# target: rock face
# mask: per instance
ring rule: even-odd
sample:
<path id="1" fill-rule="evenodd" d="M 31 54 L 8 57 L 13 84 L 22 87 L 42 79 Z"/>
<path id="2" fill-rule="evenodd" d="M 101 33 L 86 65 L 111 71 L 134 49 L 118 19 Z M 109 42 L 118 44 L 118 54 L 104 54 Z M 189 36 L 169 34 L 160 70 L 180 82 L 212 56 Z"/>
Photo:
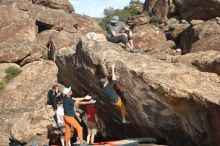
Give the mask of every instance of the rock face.
<path id="1" fill-rule="evenodd" d="M 220 33 L 220 25 L 218 21 L 218 19 L 214 19 L 207 21 L 191 27 L 186 30 L 181 36 L 180 41 L 180 47 L 183 51 L 183 53 L 187 53 L 189 52 L 194 53 L 192 52 L 206 51 L 211 50 L 220 51 L 219 44 L 220 46 L 218 39 L 219 41 Z"/>
<path id="2" fill-rule="evenodd" d="M 178 58 L 178 60 L 179 62 L 187 64 L 187 65 L 195 67 L 202 71 L 207 72 L 215 73 L 219 75 L 220 75 L 220 53 L 217 51 L 207 51 L 209 52 L 205 52 L 191 53 L 187 54 Z"/>
<path id="3" fill-rule="evenodd" d="M 145 25 L 137 26 L 136 26 L 133 31 L 134 33 L 134 43 L 135 47 L 140 48 L 141 50 L 141 52 L 145 52 L 146 50 L 154 47 L 162 43 L 166 42 L 166 37 L 164 33 L 158 28 L 152 25 L 148 24 Z"/>
<path id="4" fill-rule="evenodd" d="M 0 5 L 0 62 L 8 62 L 17 63 L 20 65 L 24 65 L 31 62 L 36 61 L 40 59 L 45 57 L 48 51 L 53 52 L 62 48 L 75 46 L 79 40 L 83 33 L 84 34 L 91 31 L 98 32 L 102 32 L 101 28 L 98 25 L 95 21 L 90 18 L 85 16 L 81 16 L 77 14 L 68 14 L 73 12 L 73 8 L 70 3 L 66 0 L 33 0 L 33 4 L 30 0 L 11 1 L 13 0 L 5 1 L 7 0 L 1 0 Z M 51 47 L 51 43 L 53 43 L 53 47 Z"/>
<path id="5" fill-rule="evenodd" d="M 104 40 L 98 41 L 84 36 L 81 43 L 79 43 L 75 54 L 69 54 L 58 57 L 57 62 L 59 69 L 59 78 L 60 82 L 66 82 L 66 85 L 70 85 L 76 89 L 79 93 L 88 92 L 92 95 L 96 96 L 98 100 L 99 114 L 100 118 L 104 121 L 108 136 L 120 138 L 127 137 L 131 137 L 152 136 L 165 138 L 170 146 L 194 146 L 205 146 L 218 145 L 219 141 L 217 137 L 220 135 L 218 123 L 219 119 L 219 102 L 220 78 L 215 74 L 205 73 L 183 64 L 170 64 L 153 58 L 147 55 L 135 54 L 131 54 L 125 51 L 116 44 L 109 43 Z M 105 96 L 102 95 L 98 86 L 98 81 L 104 74 L 100 67 L 100 62 L 106 62 L 107 67 L 110 71 L 110 66 L 116 62 L 116 74 L 120 76 L 117 82 L 118 91 L 123 92 L 125 98 L 128 111 L 128 116 L 132 123 L 122 131 L 117 129 L 122 126 L 113 121 L 119 120 L 119 113 L 115 106 L 109 104 Z M 67 83 L 64 79 L 68 76 L 69 78 Z"/>
<path id="6" fill-rule="evenodd" d="M 102 31 L 98 24 L 92 19 L 86 16 L 82 16 L 73 13 L 74 10 L 70 3 L 66 0 L 21 0 L 17 1 L 11 0 L 0 0 L 0 81 L 5 81 L 5 89 L 0 90 L 0 141 L 0 145 L 9 145 L 9 138 L 13 140 L 18 141 L 23 144 L 32 145 L 32 142 L 38 142 L 35 144 L 41 145 L 48 144 L 48 138 L 51 139 L 51 133 L 49 132 L 47 127 L 55 127 L 55 122 L 53 117 L 54 113 L 51 107 L 45 105 L 46 101 L 47 90 L 57 81 L 57 68 L 54 62 L 48 61 L 48 52 L 52 60 L 55 56 L 57 51 L 58 53 L 69 49 L 69 50 L 73 51 L 81 36 L 90 31 L 97 32 L 102 32 Z M 5 80 L 5 70 L 11 66 L 18 66 L 22 71 L 22 73 L 10 81 Z M 54 136 L 53 140 L 57 138 Z"/>
<path id="7" fill-rule="evenodd" d="M 135 15 L 137 16 L 132 16 L 128 18 L 127 23 L 129 26 L 137 26 L 146 24 L 150 22 L 150 17 L 149 16 L 141 15 Z"/>
<path id="8" fill-rule="evenodd" d="M 32 0 L 34 4 L 42 5 L 53 9 L 61 9 L 68 13 L 70 13 L 74 12 L 74 8 L 73 7 L 69 2 L 68 0 Z"/>
<path id="9" fill-rule="evenodd" d="M 37 30 L 35 24 L 36 23 L 35 20 L 31 19 L 28 14 L 23 11 L 10 7 L 8 7 L 0 6 L 0 14 L 1 12 L 0 19 L 1 23 L 0 24 L 0 43 L 8 40 L 12 40 L 16 39 L 20 37 L 21 38 L 26 39 L 31 41 L 35 39 L 36 37 Z"/>
<path id="10" fill-rule="evenodd" d="M 149 11 L 160 18 L 164 21 L 168 20 L 166 19 L 173 15 L 177 15 L 179 13 L 181 18 L 186 20 L 199 19 L 204 20 L 208 20 L 220 16 L 220 8 L 219 10 L 220 2 L 217 0 L 202 0 L 204 1 L 196 0 L 150 0 L 145 0 L 144 10 L 149 10 Z"/>
<path id="11" fill-rule="evenodd" d="M 36 22 L 34 19 L 30 18 L 28 14 L 25 12 L 21 10 L 11 7 L 0 6 L 0 14 L 1 12 L 0 19 L 1 23 L 0 24 L 0 49 L 0 62 L 20 62 L 21 65 L 37 60 L 44 54 L 46 54 L 47 50 L 47 48 L 38 44 L 34 42 L 36 38 L 37 30 L 37 28 L 35 24 Z"/>
<path id="12" fill-rule="evenodd" d="M 0 107 L 1 109 L 0 114 L 1 116 L 0 121 L 1 125 L 4 125 L 4 129 L 0 131 L 1 135 L 4 135 L 0 141 L 1 145 L 9 145 L 8 139 L 11 138 L 19 141 L 20 142 L 28 142 L 32 136 L 34 136 L 37 134 L 47 135 L 47 125 L 53 124 L 53 112 L 52 108 L 45 105 L 46 101 L 47 89 L 49 89 L 56 80 L 57 71 L 57 67 L 53 62 L 49 61 L 35 61 L 37 62 L 30 63 L 21 68 L 22 73 L 7 83 L 6 88 L 0 92 Z"/>
<path id="13" fill-rule="evenodd" d="M 173 2 L 173 0 L 146 0 L 144 6 L 144 10 L 148 11 L 152 14 L 157 16 L 162 22 L 167 22 L 169 16 L 174 13 L 176 12 L 176 7 Z"/>
<path id="14" fill-rule="evenodd" d="M 1 6 L 11 7 L 26 11 L 27 10 L 29 10 L 31 5 L 32 5 L 32 1 L 30 0 L 18 0 L 20 1 L 16 0 L 1 0 L 0 3 Z"/>
<path id="15" fill-rule="evenodd" d="M 15 41 L 9 41 L 1 43 L 0 44 L 1 47 L 0 52 L 0 62 L 17 62 L 21 65 L 23 65 L 27 63 L 32 62 L 39 59 L 42 55 L 42 54 L 46 54 L 47 50 L 47 48 L 34 42 L 23 40 L 19 40 Z M 31 61 L 28 59 L 30 58 L 34 59 Z M 33 56 L 38 55 L 35 57 Z"/>
<path id="16" fill-rule="evenodd" d="M 51 136 L 48 127 L 54 127 L 55 123 L 53 118 L 54 112 L 50 106 L 45 105 L 47 90 L 57 81 L 66 86 L 72 86 L 75 95 L 84 95 L 88 93 L 97 99 L 97 106 L 102 123 L 103 137 L 113 139 L 119 139 L 131 137 L 158 137 L 163 139 L 171 146 L 219 146 L 220 128 L 219 124 L 220 118 L 220 77 L 220 56 L 219 52 L 220 17 L 207 21 L 203 21 L 219 15 L 219 2 L 213 0 L 195 1 L 185 0 L 150 0 L 144 4 L 150 12 L 158 17 L 169 26 L 166 36 L 162 30 L 149 24 L 149 18 L 142 15 L 130 17 L 130 21 L 134 28 L 134 43 L 136 47 L 141 49 L 141 53 L 132 54 L 126 51 L 117 44 L 107 42 L 104 34 L 86 33 L 90 32 L 103 32 L 97 23 L 92 18 L 75 14 L 73 8 L 67 0 L 0 0 L 0 82 L 5 80 L 5 71 L 8 67 L 15 66 L 21 69 L 22 73 L 6 83 L 5 88 L 0 91 L 0 145 L 9 145 L 9 138 L 28 146 L 35 142 L 39 145 L 46 144 Z M 126 101 L 127 111 L 127 117 L 132 123 L 128 125 L 121 125 L 119 110 L 107 100 L 98 87 L 98 80 L 103 77 L 105 73 L 102 68 L 102 63 L 106 65 L 110 74 L 112 64 L 116 63 L 116 73 L 119 77 L 115 87 L 118 94 Z M 186 55 L 180 56 L 181 52 L 177 47 L 181 47 Z M 178 19 L 183 18 L 188 20 L 195 19 L 188 23 Z M 174 19 L 167 19 L 177 15 L 181 16 Z M 47 60 L 48 54 L 54 62 Z"/>
<path id="17" fill-rule="evenodd" d="M 178 12 L 180 13 L 182 19 L 189 20 L 196 19 L 207 20 L 220 16 L 220 8 L 219 10 L 220 5 L 220 1 L 216 0 L 202 0 L 204 1 L 196 0 L 193 1 L 189 0 L 174 0 L 175 3 L 178 8 Z"/>

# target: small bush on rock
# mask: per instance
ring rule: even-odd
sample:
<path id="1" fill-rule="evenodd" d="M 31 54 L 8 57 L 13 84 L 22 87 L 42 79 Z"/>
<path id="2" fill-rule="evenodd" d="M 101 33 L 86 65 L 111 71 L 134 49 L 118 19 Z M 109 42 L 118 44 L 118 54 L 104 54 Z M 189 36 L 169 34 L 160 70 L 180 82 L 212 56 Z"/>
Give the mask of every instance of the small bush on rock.
<path id="1" fill-rule="evenodd" d="M 0 91 L 4 90 L 6 85 L 4 81 L 0 81 Z"/>
<path id="2" fill-rule="evenodd" d="M 5 77 L 6 81 L 9 81 L 20 74 L 22 71 L 20 68 L 16 67 L 10 67 L 5 70 L 6 76 Z"/>
<path id="3" fill-rule="evenodd" d="M 160 20 L 157 16 L 153 15 L 150 20 L 150 22 L 153 26 L 154 25 L 158 27 L 160 23 Z"/>

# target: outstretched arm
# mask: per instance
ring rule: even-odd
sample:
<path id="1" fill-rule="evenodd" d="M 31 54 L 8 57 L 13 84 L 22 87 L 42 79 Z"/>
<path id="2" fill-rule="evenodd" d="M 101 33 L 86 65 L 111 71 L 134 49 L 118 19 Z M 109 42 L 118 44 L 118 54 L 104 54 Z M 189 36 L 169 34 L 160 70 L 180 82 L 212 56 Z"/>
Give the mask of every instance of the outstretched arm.
<path id="1" fill-rule="evenodd" d="M 81 105 L 92 104 L 96 102 L 96 100 L 91 100 L 89 101 L 76 101 L 76 103 Z"/>
<path id="2" fill-rule="evenodd" d="M 75 98 L 74 97 L 71 99 L 78 101 L 86 100 L 85 99 L 85 97 Z"/>
<path id="3" fill-rule="evenodd" d="M 116 77 L 114 69 L 115 69 L 115 64 L 113 64 L 112 67 L 112 80 L 116 80 Z"/>

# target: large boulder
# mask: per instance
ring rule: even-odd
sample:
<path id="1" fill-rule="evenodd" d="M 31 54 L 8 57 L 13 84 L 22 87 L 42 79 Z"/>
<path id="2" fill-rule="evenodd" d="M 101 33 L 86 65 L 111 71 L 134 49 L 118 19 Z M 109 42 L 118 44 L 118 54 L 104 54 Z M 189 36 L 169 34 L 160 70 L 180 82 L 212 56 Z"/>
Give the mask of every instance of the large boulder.
<path id="1" fill-rule="evenodd" d="M 17 76 L 7 83 L 5 89 L 2 91 L 0 91 L 0 116 L 1 114 L 0 122 L 4 128 L 0 131 L 1 137 L 1 145 L 9 145 L 9 137 L 22 143 L 26 143 L 30 140 L 32 136 L 38 135 L 42 135 L 47 136 L 47 125 L 53 124 L 53 112 L 52 108 L 45 105 L 47 97 L 47 91 L 52 85 L 56 80 L 57 68 L 54 62 L 48 61 L 35 61 L 37 62 L 30 63 L 26 65 L 21 68 L 22 73 Z"/>
<path id="2" fill-rule="evenodd" d="M 74 9 L 70 2 L 67 0 L 32 0 L 34 4 L 42 5 L 53 9 L 61 9 L 68 13 L 70 13 L 74 12 Z"/>
<path id="3" fill-rule="evenodd" d="M 77 22 L 72 15 L 67 13 L 62 10 L 58 10 L 44 7 L 42 6 L 36 5 L 32 5 L 32 6 L 29 11 L 31 17 L 39 22 L 40 22 L 39 25 L 40 27 L 42 24 L 42 28 L 44 26 L 49 29 L 50 29 L 54 26 L 62 28 L 65 24 L 73 24 L 73 25 Z"/>
<path id="4" fill-rule="evenodd" d="M 176 13 L 176 7 L 173 1 L 174 0 L 145 0 L 144 9 L 145 11 L 149 11 L 152 14 L 157 16 L 161 21 L 166 23 L 169 17 L 170 16 L 174 13 Z"/>
<path id="5" fill-rule="evenodd" d="M 181 35 L 190 27 L 190 24 L 186 24 L 179 23 L 175 24 L 169 24 L 168 27 L 169 27 L 166 31 L 165 29 L 165 33 L 168 39 L 175 40 L 179 40 Z"/>
<path id="6" fill-rule="evenodd" d="M 38 34 L 37 37 L 37 41 L 42 44 L 42 45 L 47 46 L 50 41 L 52 41 L 54 46 L 56 49 L 57 50 L 58 50 L 65 47 L 69 47 L 76 46 L 76 45 L 80 39 L 80 38 L 82 35 L 79 31 L 73 32 L 71 33 L 64 30 L 60 31 L 61 32 L 53 30 L 47 30 L 49 31 L 44 31 Z"/>
<path id="7" fill-rule="evenodd" d="M 190 20 L 195 19 L 208 20 L 213 18 L 218 17 L 220 16 L 220 8 L 219 10 L 220 5 L 220 1 L 216 0 L 192 0 L 174 0 L 174 2 L 178 9 L 178 11 L 182 19 Z"/>
<path id="8" fill-rule="evenodd" d="M 26 63 L 32 62 L 41 58 L 43 54 L 46 54 L 47 50 L 47 48 L 34 42 L 23 40 L 15 40 L 13 41 L 8 41 L 1 43 L 0 44 L 0 62 L 7 62 L 14 63 L 18 63 L 21 65 L 28 64 Z"/>
<path id="9" fill-rule="evenodd" d="M 219 145 L 218 137 L 220 136 L 218 123 L 220 115 L 219 97 L 220 83 L 219 85 L 220 78 L 215 74 L 205 73 L 183 64 L 173 64 L 164 62 L 153 58 L 147 55 L 137 54 L 132 54 L 125 51 L 116 44 L 109 43 L 105 39 L 101 40 L 94 39 L 90 37 L 84 37 L 77 47 L 76 53 L 69 53 L 60 57 L 57 61 L 59 69 L 59 82 L 65 82 L 67 86 L 72 86 L 77 91 L 81 93 L 88 92 L 97 98 L 97 104 L 99 111 L 99 117 L 104 121 L 107 135 L 114 138 L 151 136 L 165 138 L 170 146 L 206 146 Z M 116 63 L 116 74 L 120 76 L 117 82 L 118 91 L 122 92 L 126 101 L 128 116 L 131 121 L 131 125 L 126 125 L 126 129 L 122 130 L 117 130 L 122 127 L 118 122 L 120 115 L 116 108 L 107 101 L 105 96 L 102 94 L 98 85 L 98 80 L 104 76 L 101 63 L 105 63 L 109 71 L 112 64 Z M 70 79 L 66 82 L 67 77 Z"/>
<path id="10" fill-rule="evenodd" d="M 168 62 L 174 62 L 176 57 L 180 55 L 181 55 L 181 50 L 178 48 L 176 46 L 175 42 L 174 42 L 170 40 L 169 41 L 162 43 L 152 48 L 146 50 L 145 53 L 146 54 L 147 54 L 154 58 Z"/>
<path id="11" fill-rule="evenodd" d="M 180 47 L 183 51 L 183 53 L 205 51 L 211 50 L 220 51 L 219 45 L 220 45 L 219 41 L 218 41 L 220 38 L 220 25 L 218 21 L 218 19 L 214 19 L 210 20 L 188 28 L 180 37 Z"/>
<path id="12" fill-rule="evenodd" d="M 35 24 L 36 24 L 36 21 L 29 16 L 25 11 L 20 10 L 15 7 L 5 6 L 0 6 L 0 14 L 1 12 L 0 19 L 0 62 L 15 62 L 20 64 L 23 65 L 27 63 L 32 62 L 39 59 L 43 54 L 46 54 L 47 50 L 47 48 L 38 44 L 35 42 L 38 29 Z"/>
<path id="13" fill-rule="evenodd" d="M 32 5 L 32 1 L 28 0 L 18 0 L 20 1 L 16 0 L 1 0 L 0 3 L 1 6 L 4 6 L 11 7 L 26 11 L 29 10 L 31 5 Z"/>
<path id="14" fill-rule="evenodd" d="M 181 56 L 178 58 L 178 62 L 180 62 L 196 68 L 202 71 L 207 72 L 215 73 L 219 75 L 220 75 L 220 52 L 216 51 L 206 51 L 208 52 L 203 52 L 191 53 Z"/>
<path id="15" fill-rule="evenodd" d="M 37 28 L 35 25 L 36 21 L 34 19 L 30 18 L 28 14 L 25 12 L 12 7 L 0 6 L 0 43 L 4 42 L 8 40 L 14 40 L 18 38 L 21 38 L 32 41 L 35 40 L 37 32 Z"/>
<path id="16" fill-rule="evenodd" d="M 30 16 L 37 21 L 37 24 L 40 31 L 43 31 L 53 29 L 60 31 L 60 30 L 64 30 L 69 26 L 73 27 L 73 26 L 78 30 L 84 34 L 90 32 L 102 32 L 102 30 L 101 28 L 96 21 L 91 18 L 87 16 L 82 16 L 78 14 L 72 13 L 74 14 L 68 14 L 61 10 L 57 10 L 44 7 L 43 6 L 33 5 L 30 10 Z"/>
<path id="17" fill-rule="evenodd" d="M 153 14 L 159 17 L 161 20 L 166 22 L 167 18 L 169 18 L 174 15 L 178 15 L 179 14 L 182 19 L 188 20 L 197 19 L 208 20 L 220 16 L 220 8 L 219 10 L 220 2 L 217 0 L 202 0 L 204 1 L 196 0 L 150 0 L 145 0 L 144 10 L 147 10 Z"/>
<path id="18" fill-rule="evenodd" d="M 166 42 L 166 37 L 165 35 L 159 28 L 149 24 L 145 24 L 147 25 L 136 26 L 133 31 L 134 33 L 134 46 L 141 49 L 141 52 L 145 52 L 145 51 L 158 45 L 162 43 Z"/>
<path id="19" fill-rule="evenodd" d="M 132 26 L 137 26 L 146 24 L 150 22 L 150 17 L 148 16 L 146 16 L 143 14 L 140 15 L 130 16 L 127 21 L 127 23 L 128 25 L 134 27 Z"/>
<path id="20" fill-rule="evenodd" d="M 75 19 L 77 23 L 76 22 L 75 26 L 77 29 L 78 30 L 84 35 L 90 32 L 102 33 L 104 32 L 100 26 L 95 19 L 92 18 L 88 16 L 84 16 L 77 14 L 74 13 L 73 16 Z"/>

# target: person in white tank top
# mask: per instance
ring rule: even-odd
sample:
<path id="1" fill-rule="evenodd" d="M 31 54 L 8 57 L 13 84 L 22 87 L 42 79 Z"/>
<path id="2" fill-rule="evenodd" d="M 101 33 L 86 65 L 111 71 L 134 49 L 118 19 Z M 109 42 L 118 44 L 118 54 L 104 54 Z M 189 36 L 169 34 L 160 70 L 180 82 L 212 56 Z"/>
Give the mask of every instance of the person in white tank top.
<path id="1" fill-rule="evenodd" d="M 57 125 L 60 132 L 60 138 L 62 145 L 63 146 L 65 146 L 64 139 L 65 131 L 66 133 L 65 127 L 65 123 L 63 118 L 64 114 L 64 111 L 63 104 L 60 100 L 57 104 L 56 116 L 57 118 Z M 70 143 L 70 139 L 69 141 L 69 145 L 71 145 Z"/>

